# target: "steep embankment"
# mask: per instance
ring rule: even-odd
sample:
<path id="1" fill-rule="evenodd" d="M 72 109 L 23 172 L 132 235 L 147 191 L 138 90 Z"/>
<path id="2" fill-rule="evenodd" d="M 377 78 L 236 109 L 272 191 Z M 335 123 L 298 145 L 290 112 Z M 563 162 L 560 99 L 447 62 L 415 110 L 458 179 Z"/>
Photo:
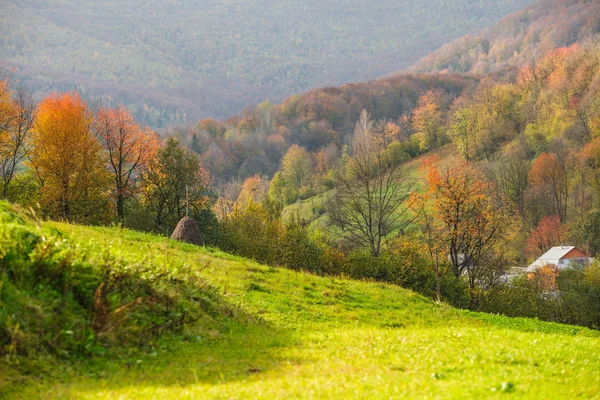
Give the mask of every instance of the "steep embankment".
<path id="1" fill-rule="evenodd" d="M 100 258 L 118 260 L 130 270 L 136 271 L 135 263 L 153 265 L 161 283 L 177 275 L 183 283 L 193 276 L 213 287 L 211 307 L 206 302 L 204 317 L 181 332 L 165 334 L 135 352 L 113 343 L 105 353 L 62 361 L 45 353 L 36 354 L 37 362 L 53 366 L 35 377 L 23 373 L 19 365 L 1 361 L 0 376 L 6 389 L 14 398 L 282 398 L 305 397 L 323 398 L 446 397 L 488 397 L 508 392 L 523 398 L 566 398 L 595 396 L 600 375 L 600 334 L 583 328 L 464 312 L 431 301 L 404 289 L 388 285 L 314 276 L 262 265 L 213 250 L 176 243 L 160 237 L 114 228 L 96 228 L 45 222 L 37 229 L 62 237 L 64 246 L 87 250 L 88 267 L 98 268 Z M 190 294 L 193 289 L 184 285 L 168 288 L 171 296 Z M 2 283 L 10 282 L 11 261 L 4 258 Z M 178 297 L 180 306 L 188 307 L 196 296 Z M 2 291 L 0 296 L 4 308 L 15 300 Z M 72 277 L 82 273 L 80 265 L 73 262 Z M 4 228 L 3 243 L 23 236 L 6 236 Z M 133 319 L 135 307 L 125 311 Z M 28 357 L 20 356 L 22 366 Z M 146 272 L 139 279 L 149 279 Z"/>
<path id="2" fill-rule="evenodd" d="M 513 13 L 495 25 L 475 35 L 469 35 L 446 44 L 409 68 L 410 72 L 451 72 L 485 74 L 513 66 L 521 66 L 551 49 L 568 46 L 574 43 L 582 41 L 600 32 L 600 1 L 559 0 L 541 0 L 536 3 L 520 11 Z"/>

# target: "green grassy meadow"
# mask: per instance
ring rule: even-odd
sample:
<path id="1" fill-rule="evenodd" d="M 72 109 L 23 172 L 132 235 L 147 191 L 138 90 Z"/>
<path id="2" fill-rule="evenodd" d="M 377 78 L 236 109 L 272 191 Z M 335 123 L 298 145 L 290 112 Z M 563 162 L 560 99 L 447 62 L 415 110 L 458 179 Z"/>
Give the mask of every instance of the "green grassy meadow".
<path id="1" fill-rule="evenodd" d="M 0 391 L 8 398 L 68 398 L 99 399 L 158 398 L 162 399 L 201 398 L 477 398 L 600 398 L 600 333 L 584 328 L 463 311 L 439 304 L 407 290 L 390 285 L 316 276 L 265 266 L 215 250 L 177 243 L 161 237 L 115 228 L 94 228 L 58 223 L 44 223 L 44 228 L 59 231 L 68 242 L 102 253 L 107 250 L 125 260 L 168 264 L 171 268 L 196 267 L 204 279 L 219 290 L 219 300 L 238 309 L 239 313 L 203 321 L 202 326 L 183 335 L 166 335 L 147 349 L 132 352 L 121 349 L 109 349 L 105 355 L 68 362 L 47 359 L 46 371 L 35 377 L 20 374 L 14 366 L 0 362 Z"/>

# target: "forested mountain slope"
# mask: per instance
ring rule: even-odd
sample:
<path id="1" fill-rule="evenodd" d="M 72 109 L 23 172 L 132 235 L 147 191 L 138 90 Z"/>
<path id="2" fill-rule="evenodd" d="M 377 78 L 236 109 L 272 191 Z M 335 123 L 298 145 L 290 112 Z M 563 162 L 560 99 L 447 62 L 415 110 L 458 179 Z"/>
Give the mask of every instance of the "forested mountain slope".
<path id="1" fill-rule="evenodd" d="M 77 88 L 88 96 L 126 104 L 138 120 L 159 127 L 176 122 L 191 122 L 202 117 L 226 117 L 267 98 L 278 101 L 293 93 L 315 87 L 371 79 L 410 64 L 448 40 L 482 28 L 532 1 L 516 0 L 390 1 L 290 1 L 188 0 L 173 2 L 155 0 L 131 1 L 1 0 L 0 5 L 0 61 L 28 86 L 40 93 Z"/>
<path id="2" fill-rule="evenodd" d="M 494 26 L 486 29 L 478 34 L 471 34 L 446 44 L 415 64 L 409 70 L 415 72 L 455 72 L 484 74 L 512 66 L 521 66 L 552 49 L 567 46 L 600 32 L 600 1 L 594 0 L 581 1 L 577 0 L 540 0 L 534 4 L 505 18 Z"/>

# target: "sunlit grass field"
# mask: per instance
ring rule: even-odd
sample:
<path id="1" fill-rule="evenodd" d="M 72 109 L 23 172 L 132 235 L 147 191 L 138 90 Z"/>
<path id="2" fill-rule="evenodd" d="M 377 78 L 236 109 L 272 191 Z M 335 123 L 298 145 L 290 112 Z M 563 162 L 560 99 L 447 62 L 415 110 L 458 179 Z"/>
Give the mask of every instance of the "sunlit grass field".
<path id="1" fill-rule="evenodd" d="M 0 371 L 0 378 L 15 383 L 6 395 L 10 398 L 173 398 L 256 398 L 505 398 L 600 398 L 600 333 L 588 329 L 524 319 L 515 319 L 457 310 L 398 287 L 382 284 L 321 277 L 265 266 L 217 251 L 177 243 L 161 237 L 113 228 L 93 228 L 49 222 L 46 226 L 61 231 L 67 240 L 102 251 L 107 249 L 121 258 L 129 260 L 151 259 L 156 262 L 197 267 L 208 282 L 219 289 L 220 300 L 239 307 L 245 316 L 205 322 L 200 334 L 164 337 L 150 349 L 139 352 L 115 350 L 89 360 L 68 363 L 52 362 L 41 378 L 13 377 L 10 370 Z"/>

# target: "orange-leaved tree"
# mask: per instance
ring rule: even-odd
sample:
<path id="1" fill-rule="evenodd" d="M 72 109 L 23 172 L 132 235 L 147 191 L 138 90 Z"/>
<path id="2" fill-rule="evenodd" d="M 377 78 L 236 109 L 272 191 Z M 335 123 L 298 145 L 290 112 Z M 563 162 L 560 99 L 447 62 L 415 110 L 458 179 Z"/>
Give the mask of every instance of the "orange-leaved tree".
<path id="1" fill-rule="evenodd" d="M 237 199 L 237 205 L 239 208 L 243 208 L 247 206 L 250 202 L 254 202 L 258 203 L 266 197 L 268 192 L 268 181 L 263 181 L 258 174 L 248 178 L 243 182 L 239 195 Z"/>
<path id="2" fill-rule="evenodd" d="M 149 162 L 155 155 L 159 147 L 158 139 L 155 133 L 148 128 L 140 127 L 135 121 L 128 110 L 123 105 L 115 108 L 99 108 L 95 114 L 93 129 L 105 152 L 109 170 L 112 176 L 113 186 L 111 196 L 116 208 L 117 215 L 120 219 L 124 219 L 125 209 L 125 201 L 135 194 L 135 180 L 147 166 Z"/>
<path id="3" fill-rule="evenodd" d="M 444 248 L 448 256 L 452 270 L 456 278 L 466 273 L 471 288 L 475 287 L 477 281 L 484 278 L 485 273 L 492 272 L 490 269 L 501 253 L 501 245 L 512 239 L 514 232 L 514 220 L 505 203 L 498 195 L 492 183 L 484 179 L 483 175 L 466 161 L 460 161 L 450 165 L 440 165 L 435 158 L 430 158 L 424 167 L 427 173 L 425 194 L 429 203 L 430 222 L 434 227 L 436 234 L 430 237 L 440 242 L 438 246 Z"/>
<path id="4" fill-rule="evenodd" d="M 434 149 L 444 144 L 447 140 L 444 131 L 444 113 L 441 107 L 443 100 L 442 92 L 434 91 L 430 91 L 421 96 L 416 107 L 413 111 L 412 123 L 415 134 L 419 140 L 420 147 L 423 151 Z"/>
<path id="5" fill-rule="evenodd" d="M 36 174 L 42 186 L 41 190 L 44 203 L 48 210 L 60 217 L 69 220 L 75 218 L 88 218 L 90 213 L 97 211 L 98 203 L 105 194 L 107 185 L 107 174 L 101 145 L 90 129 L 92 116 L 85 103 L 77 93 L 51 94 L 41 101 L 38 106 L 34 129 L 32 150 L 29 164 Z"/>
<path id="6" fill-rule="evenodd" d="M 559 216 L 555 215 L 544 217 L 533 230 L 527 240 L 526 252 L 529 257 L 534 258 L 538 257 L 553 246 L 562 245 L 568 234 L 568 228 L 561 223 Z"/>

